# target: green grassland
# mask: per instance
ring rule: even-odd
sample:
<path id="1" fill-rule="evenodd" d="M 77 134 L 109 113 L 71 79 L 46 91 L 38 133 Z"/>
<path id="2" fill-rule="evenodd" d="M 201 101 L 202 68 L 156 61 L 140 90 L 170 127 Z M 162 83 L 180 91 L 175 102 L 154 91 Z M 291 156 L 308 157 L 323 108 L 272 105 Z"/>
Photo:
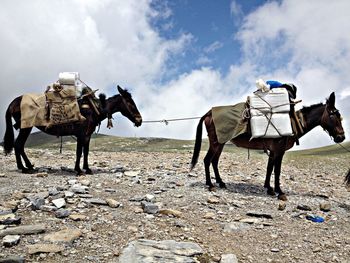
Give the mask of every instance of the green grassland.
<path id="1" fill-rule="evenodd" d="M 90 149 L 94 151 L 131 151 L 154 152 L 165 152 L 188 151 L 192 151 L 194 146 L 194 140 L 181 140 L 161 138 L 150 138 L 152 137 L 145 138 L 109 136 L 101 134 L 93 134 L 90 145 Z M 291 157 L 300 156 L 333 156 L 349 154 L 344 148 L 337 144 L 334 144 L 329 146 L 318 148 L 296 151 L 290 151 L 286 154 Z M 61 137 L 51 136 L 41 132 L 37 132 L 30 135 L 26 145 L 28 147 L 35 148 L 60 149 L 61 143 Z M 65 136 L 67 137 L 62 137 L 62 145 L 63 149 L 74 150 L 76 146 L 76 141 L 75 137 Z M 224 151 L 229 152 L 247 152 L 247 149 L 239 148 L 229 143 L 225 147 Z M 207 139 L 203 139 L 202 146 L 202 150 L 208 149 L 208 143 Z M 350 150 L 350 142 L 341 143 L 346 149 Z M 262 154 L 262 151 L 249 151 L 253 154 Z"/>

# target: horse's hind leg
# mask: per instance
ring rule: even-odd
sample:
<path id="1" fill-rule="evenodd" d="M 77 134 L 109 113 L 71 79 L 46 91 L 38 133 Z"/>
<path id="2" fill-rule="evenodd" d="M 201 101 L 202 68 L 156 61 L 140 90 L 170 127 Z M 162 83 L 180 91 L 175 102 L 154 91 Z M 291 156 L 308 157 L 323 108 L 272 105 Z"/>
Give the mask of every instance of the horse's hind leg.
<path id="1" fill-rule="evenodd" d="M 267 168 L 265 182 L 264 186 L 267 190 L 267 194 L 270 195 L 275 195 L 275 191 L 274 190 L 270 185 L 270 181 L 272 173 L 274 166 L 275 161 L 274 154 L 273 152 L 270 152 Z"/>
<path id="2" fill-rule="evenodd" d="M 15 150 L 16 161 L 18 169 L 22 170 L 23 173 L 27 173 L 33 170 L 33 166 L 25 153 L 24 148 L 25 143 L 32 129 L 33 128 L 26 128 L 24 129 L 20 129 L 20 131 L 16 139 L 15 144 L 14 146 Z M 25 167 L 22 163 L 21 157 L 22 157 L 25 163 Z"/>
<path id="3" fill-rule="evenodd" d="M 221 155 L 224 145 L 220 144 L 217 147 L 217 148 L 211 162 L 212 162 L 213 169 L 215 174 L 216 183 L 218 183 L 221 189 L 222 188 L 226 188 L 226 185 L 222 180 L 220 176 L 218 167 L 219 159 Z"/>
<path id="4" fill-rule="evenodd" d="M 213 153 L 211 147 L 210 147 L 204 159 L 205 172 L 206 178 L 206 184 L 209 188 L 209 190 L 213 190 L 214 188 L 214 186 L 211 181 L 210 174 L 210 164 L 212 160 L 213 156 Z"/>

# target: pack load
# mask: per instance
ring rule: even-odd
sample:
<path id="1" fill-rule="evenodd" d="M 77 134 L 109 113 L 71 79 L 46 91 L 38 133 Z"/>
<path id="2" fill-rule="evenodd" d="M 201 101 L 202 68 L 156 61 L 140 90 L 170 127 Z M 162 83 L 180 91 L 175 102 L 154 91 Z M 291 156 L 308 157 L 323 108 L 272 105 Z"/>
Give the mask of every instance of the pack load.
<path id="1" fill-rule="evenodd" d="M 77 98 L 80 92 L 82 86 L 79 77 L 79 73 L 75 72 L 64 72 L 59 74 L 59 81 L 49 85 L 45 93 L 46 97 L 47 118 L 49 122 L 48 127 L 55 125 L 63 124 L 68 123 L 79 121 L 83 121 L 86 119 L 81 115 L 78 103 Z"/>
<path id="2" fill-rule="evenodd" d="M 292 136 L 293 132 L 290 117 L 290 111 L 291 111 L 289 91 L 283 87 L 275 87 L 271 89 L 269 85 L 261 80 L 256 81 L 258 89 L 253 95 L 247 97 L 250 111 L 250 123 L 252 138 L 276 138 L 284 136 Z"/>

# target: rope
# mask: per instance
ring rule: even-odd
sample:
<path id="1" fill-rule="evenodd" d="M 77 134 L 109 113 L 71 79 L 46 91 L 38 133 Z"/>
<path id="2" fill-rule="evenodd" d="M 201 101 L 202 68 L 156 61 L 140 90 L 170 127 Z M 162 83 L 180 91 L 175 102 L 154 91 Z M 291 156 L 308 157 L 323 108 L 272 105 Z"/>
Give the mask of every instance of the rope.
<path id="1" fill-rule="evenodd" d="M 345 150 L 345 151 L 350 152 L 350 150 L 343 146 L 342 144 L 338 143 L 337 144 L 341 147 Z"/>
<path id="2" fill-rule="evenodd" d="M 202 117 L 189 117 L 187 118 L 179 118 L 171 119 L 155 120 L 146 120 L 141 122 L 144 123 L 165 123 L 163 124 L 168 125 L 170 121 L 171 122 L 178 121 L 191 120 L 195 119 L 199 119 Z"/>

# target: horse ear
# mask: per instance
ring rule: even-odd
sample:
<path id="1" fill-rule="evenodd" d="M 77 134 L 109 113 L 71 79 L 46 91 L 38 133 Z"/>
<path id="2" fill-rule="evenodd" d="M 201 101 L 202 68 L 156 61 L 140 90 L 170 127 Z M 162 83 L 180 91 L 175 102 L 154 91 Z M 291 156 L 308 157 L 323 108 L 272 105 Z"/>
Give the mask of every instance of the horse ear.
<path id="1" fill-rule="evenodd" d="M 335 94 L 333 91 L 330 95 L 329 99 L 327 101 L 327 105 L 332 108 L 336 107 L 335 106 Z"/>
<path id="2" fill-rule="evenodd" d="M 124 91 L 118 84 L 117 86 L 118 91 L 122 96 L 124 92 Z"/>

